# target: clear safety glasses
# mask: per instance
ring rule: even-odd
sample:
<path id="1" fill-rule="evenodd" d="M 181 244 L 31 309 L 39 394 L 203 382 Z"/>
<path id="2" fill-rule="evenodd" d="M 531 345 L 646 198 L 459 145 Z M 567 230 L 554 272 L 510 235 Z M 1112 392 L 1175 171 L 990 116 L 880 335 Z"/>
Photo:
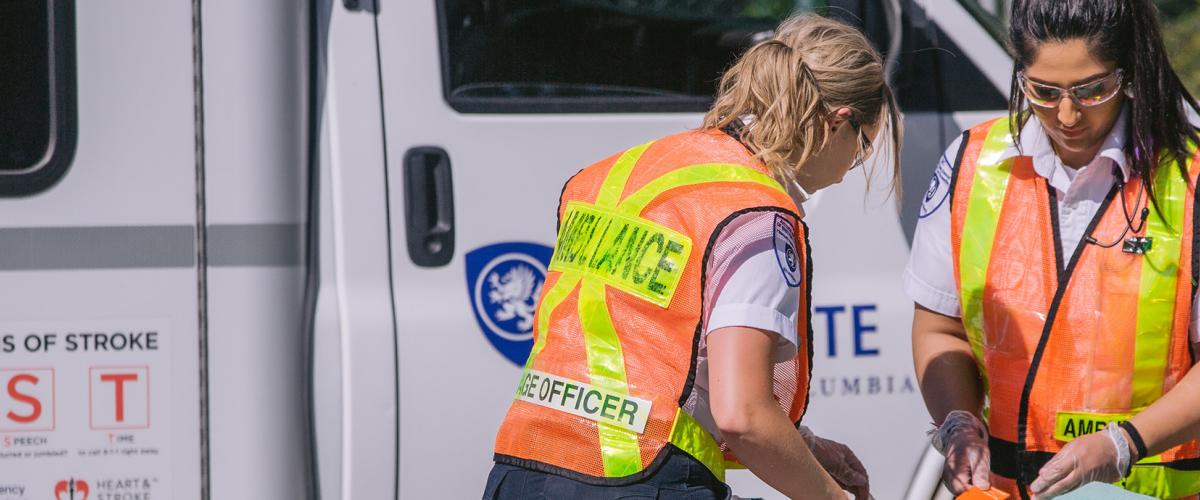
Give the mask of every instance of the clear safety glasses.
<path id="1" fill-rule="evenodd" d="M 858 142 L 859 149 L 856 155 L 855 161 L 851 167 L 852 170 L 863 165 L 871 152 L 872 142 L 863 129 L 862 124 L 851 115 L 848 120 L 852 127 L 858 135 Z"/>
<path id="2" fill-rule="evenodd" d="M 1070 97 L 1074 103 L 1085 108 L 1098 106 L 1107 102 L 1113 98 L 1121 91 L 1123 83 L 1123 70 L 1118 69 L 1111 74 L 1089 82 L 1064 89 L 1059 87 L 1030 81 L 1023 72 L 1019 72 L 1018 76 L 1023 92 L 1031 104 L 1044 108 L 1054 108 L 1058 107 L 1064 95 Z"/>

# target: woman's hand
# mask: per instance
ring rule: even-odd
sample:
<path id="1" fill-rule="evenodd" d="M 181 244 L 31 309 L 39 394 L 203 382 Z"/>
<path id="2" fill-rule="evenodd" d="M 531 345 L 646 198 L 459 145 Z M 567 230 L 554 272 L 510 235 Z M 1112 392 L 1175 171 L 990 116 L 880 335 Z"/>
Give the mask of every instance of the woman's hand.
<path id="1" fill-rule="evenodd" d="M 1029 486 L 1036 498 L 1051 498 L 1068 493 L 1088 483 L 1097 482 L 1111 483 L 1121 479 L 1130 466 L 1131 450 L 1124 430 L 1119 429 L 1116 425 L 1108 425 L 1105 430 L 1080 437 L 1071 441 L 1048 462 L 1041 468 L 1037 479 Z"/>
<path id="2" fill-rule="evenodd" d="M 825 470 L 838 484 L 841 488 L 854 494 L 856 500 L 868 500 L 870 497 L 869 478 L 865 468 L 850 448 L 843 444 L 817 436 L 806 426 L 799 426 L 800 434 L 817 460 Z"/>
<path id="3" fill-rule="evenodd" d="M 934 434 L 933 446 L 946 457 L 943 472 L 943 482 L 952 494 L 959 495 L 973 487 L 987 491 L 990 487 L 990 453 L 987 442 L 987 431 L 977 417 L 970 413 L 961 410 L 951 412 Z"/>
<path id="4" fill-rule="evenodd" d="M 915 306 L 913 324 L 913 355 L 918 382 L 928 410 L 935 422 L 940 422 L 939 430 L 933 441 L 934 447 L 946 457 L 942 480 L 952 493 L 959 494 L 974 486 L 986 489 L 990 486 L 990 454 L 987 441 L 987 430 L 975 415 L 982 405 L 983 393 L 979 372 L 961 320 L 934 312 L 919 305 Z"/>

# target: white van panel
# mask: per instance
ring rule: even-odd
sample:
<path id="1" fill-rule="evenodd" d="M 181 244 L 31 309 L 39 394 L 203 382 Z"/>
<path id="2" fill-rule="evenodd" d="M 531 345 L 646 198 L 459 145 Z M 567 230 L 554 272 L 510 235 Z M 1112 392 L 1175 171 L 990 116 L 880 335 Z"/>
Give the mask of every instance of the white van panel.
<path id="1" fill-rule="evenodd" d="M 317 394 L 319 463 L 323 477 L 333 473 L 334 498 L 389 498 L 395 496 L 397 404 L 394 318 L 392 314 L 388 242 L 388 218 L 380 84 L 375 41 L 375 18 L 367 13 L 349 11 L 336 4 L 330 24 L 327 90 L 322 125 L 323 162 L 320 182 L 328 188 L 321 200 L 323 214 L 329 214 L 320 227 L 322 284 L 318 306 L 316 344 L 323 349 L 337 345 L 336 359 L 331 352 L 318 352 L 321 361 L 336 366 L 338 386 L 331 394 L 332 385 L 318 379 L 322 393 Z M 332 461 L 322 447 L 334 445 L 338 461 Z M 332 431 L 338 437 L 332 442 L 325 437 Z M 326 422 L 336 422 L 340 427 L 330 429 Z M 330 410 L 341 412 L 330 420 Z M 332 491 L 322 484 L 322 491 Z"/>
<path id="2" fill-rule="evenodd" d="M 307 136 L 307 11 L 288 0 L 246 2 L 203 2 L 205 209 L 207 225 L 207 293 L 210 483 L 210 498 L 235 500 L 301 498 L 307 494 L 307 452 L 309 439 L 304 422 L 309 409 L 304 392 L 307 365 L 304 355 L 303 307 L 303 231 Z"/>
<path id="3" fill-rule="evenodd" d="M 31 498 L 50 497 L 59 482 L 73 479 L 90 482 L 93 497 L 113 493 L 112 480 L 123 478 L 145 480 L 140 491 L 165 498 L 199 499 L 202 491 L 201 407 L 195 238 L 196 178 L 191 9 L 188 3 L 120 0 L 111 2 L 79 2 L 76 8 L 78 143 L 73 162 L 62 181 L 36 196 L 0 199 L 0 332 L 17 335 L 38 332 L 153 330 L 160 334 L 157 352 L 18 352 L 0 354 L 3 368 L 54 367 L 55 430 L 25 435 L 46 437 L 46 448 L 68 450 L 66 458 L 0 461 L 0 483 L 25 485 Z M 101 432 L 89 416 L 91 409 L 90 369 L 113 365 L 149 370 L 146 397 L 146 429 Z M 89 455 L 93 452 L 118 454 L 110 457 Z"/>
<path id="4" fill-rule="evenodd" d="M 384 112 L 393 306 L 395 310 L 399 405 L 397 493 L 400 498 L 474 497 L 480 494 L 489 468 L 495 432 L 508 406 L 519 368 L 493 348 L 474 319 L 473 286 L 466 278 L 466 254 L 491 245 L 514 243 L 553 244 L 558 197 L 562 184 L 580 168 L 630 146 L 699 125 L 699 114 L 461 114 L 450 109 L 443 98 L 435 1 L 395 9 L 381 8 L 376 21 Z M 886 174 L 874 179 L 875 195 L 864 201 L 865 180 L 856 174 L 807 205 L 815 261 L 813 326 L 815 362 L 811 409 L 805 420 L 816 432 L 852 446 L 867 465 L 877 498 L 902 498 L 928 445 L 924 432 L 930 423 L 912 373 L 910 333 L 912 305 L 900 288 L 900 276 L 907 258 L 907 241 L 894 200 L 885 199 Z M 437 146 L 447 151 L 453 171 L 455 250 L 450 264 L 427 269 L 414 264 L 406 249 L 404 153 L 417 146 Z M 911 196 L 920 196 L 939 155 L 961 126 L 1001 113 L 997 111 L 951 115 L 915 114 L 905 119 L 910 131 L 904 161 L 923 166 Z M 779 495 L 746 472 L 734 472 L 730 479 L 738 495 L 779 499 Z M 359 383 L 373 384 L 388 373 L 342 363 L 343 373 L 355 373 Z M 954 40 L 972 54 L 995 55 L 972 35 Z M 387 345 L 380 337 L 361 338 L 343 333 L 343 349 L 370 341 L 378 349 Z M 970 19 L 965 27 L 938 23 L 948 32 L 983 30 Z M 357 58 L 370 51 L 365 34 L 356 37 Z M 1005 78 L 993 70 L 985 70 L 998 89 L 1006 89 Z M 335 187 L 333 191 L 371 198 L 375 193 Z M 331 56 L 331 79 L 337 87 L 338 58 Z M 382 476 L 371 491 L 385 494 Z M 342 455 L 342 477 L 352 457 Z M 344 410 L 340 419 L 360 418 Z M 362 128 L 353 135 L 374 133 Z M 360 85 L 360 94 L 374 89 Z M 341 315 L 354 311 L 341 306 Z"/>

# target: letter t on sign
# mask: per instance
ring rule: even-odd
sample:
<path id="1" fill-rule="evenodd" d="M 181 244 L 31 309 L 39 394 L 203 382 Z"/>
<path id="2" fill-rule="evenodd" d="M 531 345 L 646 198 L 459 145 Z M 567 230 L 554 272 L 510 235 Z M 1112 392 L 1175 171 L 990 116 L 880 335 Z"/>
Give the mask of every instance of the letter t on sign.
<path id="1" fill-rule="evenodd" d="M 90 372 L 90 420 L 92 429 L 147 429 L 150 424 L 150 376 L 148 367 L 91 367 Z"/>

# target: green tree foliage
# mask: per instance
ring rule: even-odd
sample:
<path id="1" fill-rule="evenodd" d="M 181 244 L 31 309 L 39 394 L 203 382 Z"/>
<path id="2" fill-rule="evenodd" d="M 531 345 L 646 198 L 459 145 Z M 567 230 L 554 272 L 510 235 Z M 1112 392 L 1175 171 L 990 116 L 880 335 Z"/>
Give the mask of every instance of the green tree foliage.
<path id="1" fill-rule="evenodd" d="M 1164 35 L 1171 62 L 1189 90 L 1195 95 L 1200 89 L 1200 3 L 1195 0 L 1157 0 L 1162 16 Z"/>
<path id="2" fill-rule="evenodd" d="M 1155 0 L 1162 14 L 1166 18 L 1174 18 L 1196 10 L 1196 0 Z"/>

